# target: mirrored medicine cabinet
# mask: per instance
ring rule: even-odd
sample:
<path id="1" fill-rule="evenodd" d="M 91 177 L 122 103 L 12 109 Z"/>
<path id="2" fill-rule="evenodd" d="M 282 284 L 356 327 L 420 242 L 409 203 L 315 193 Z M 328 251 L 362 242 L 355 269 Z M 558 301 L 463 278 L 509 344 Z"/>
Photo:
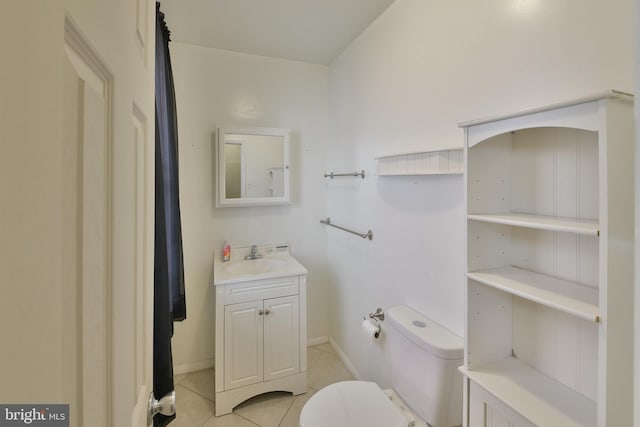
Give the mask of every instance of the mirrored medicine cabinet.
<path id="1" fill-rule="evenodd" d="M 289 145 L 289 129 L 230 125 L 218 127 L 215 138 L 217 166 L 216 201 L 216 207 L 231 207 L 290 204 L 289 190 L 290 186 L 289 160 L 290 156 Z"/>

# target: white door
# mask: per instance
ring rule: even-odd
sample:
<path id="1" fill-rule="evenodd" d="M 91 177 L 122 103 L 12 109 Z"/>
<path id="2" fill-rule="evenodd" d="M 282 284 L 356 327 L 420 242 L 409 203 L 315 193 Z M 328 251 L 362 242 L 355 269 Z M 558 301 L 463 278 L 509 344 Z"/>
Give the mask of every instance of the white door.
<path id="1" fill-rule="evenodd" d="M 266 381 L 300 373 L 300 337 L 299 330 L 300 324 L 298 295 L 265 300 L 264 305 L 264 379 Z"/>
<path id="2" fill-rule="evenodd" d="M 28 404 L 69 403 L 71 426 L 146 426 L 147 399 L 152 385 L 153 205 L 154 161 L 154 34 L 155 6 L 153 1 L 106 2 L 79 0 L 2 0 L 0 49 L 3 53 L 3 65 L 0 69 L 0 174 L 2 205 L 0 212 L 0 270 L 4 276 L 0 309 L 4 350 L 0 354 L 0 376 L 3 380 L 0 402 Z"/>
<path id="3" fill-rule="evenodd" d="M 226 305 L 224 309 L 225 313 L 224 328 L 224 380 L 225 390 L 229 390 L 234 388 L 259 382 L 263 380 L 263 304 L 262 300 Z"/>

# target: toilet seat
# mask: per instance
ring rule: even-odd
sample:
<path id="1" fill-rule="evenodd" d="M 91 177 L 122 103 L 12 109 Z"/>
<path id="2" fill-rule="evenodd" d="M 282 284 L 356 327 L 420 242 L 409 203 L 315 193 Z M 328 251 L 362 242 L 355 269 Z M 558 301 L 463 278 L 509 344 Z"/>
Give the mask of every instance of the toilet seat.
<path id="1" fill-rule="evenodd" d="M 376 383 L 364 381 L 345 381 L 332 384 L 318 391 L 304 406 L 300 416 L 300 427 L 407 427 L 413 424 L 389 398 L 385 393 Z"/>

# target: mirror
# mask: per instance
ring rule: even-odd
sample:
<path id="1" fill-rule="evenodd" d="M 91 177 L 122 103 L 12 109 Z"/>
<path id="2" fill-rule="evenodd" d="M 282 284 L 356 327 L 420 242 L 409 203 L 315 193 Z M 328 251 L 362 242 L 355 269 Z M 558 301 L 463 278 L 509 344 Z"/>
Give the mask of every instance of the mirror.
<path id="1" fill-rule="evenodd" d="M 217 164 L 216 207 L 223 207 L 289 204 L 289 129 L 240 126 L 222 126 L 217 129 L 216 142 Z"/>

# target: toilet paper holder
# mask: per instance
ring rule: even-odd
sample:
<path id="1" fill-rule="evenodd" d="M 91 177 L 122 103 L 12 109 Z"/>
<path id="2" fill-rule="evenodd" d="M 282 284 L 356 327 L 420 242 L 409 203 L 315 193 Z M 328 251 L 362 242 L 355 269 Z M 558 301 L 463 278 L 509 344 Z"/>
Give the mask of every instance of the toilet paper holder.
<path id="1" fill-rule="evenodd" d="M 379 321 L 384 321 L 385 319 L 385 315 L 382 309 L 383 308 L 377 308 L 376 312 L 374 313 L 369 313 L 368 317 L 371 319 L 375 319 Z"/>

